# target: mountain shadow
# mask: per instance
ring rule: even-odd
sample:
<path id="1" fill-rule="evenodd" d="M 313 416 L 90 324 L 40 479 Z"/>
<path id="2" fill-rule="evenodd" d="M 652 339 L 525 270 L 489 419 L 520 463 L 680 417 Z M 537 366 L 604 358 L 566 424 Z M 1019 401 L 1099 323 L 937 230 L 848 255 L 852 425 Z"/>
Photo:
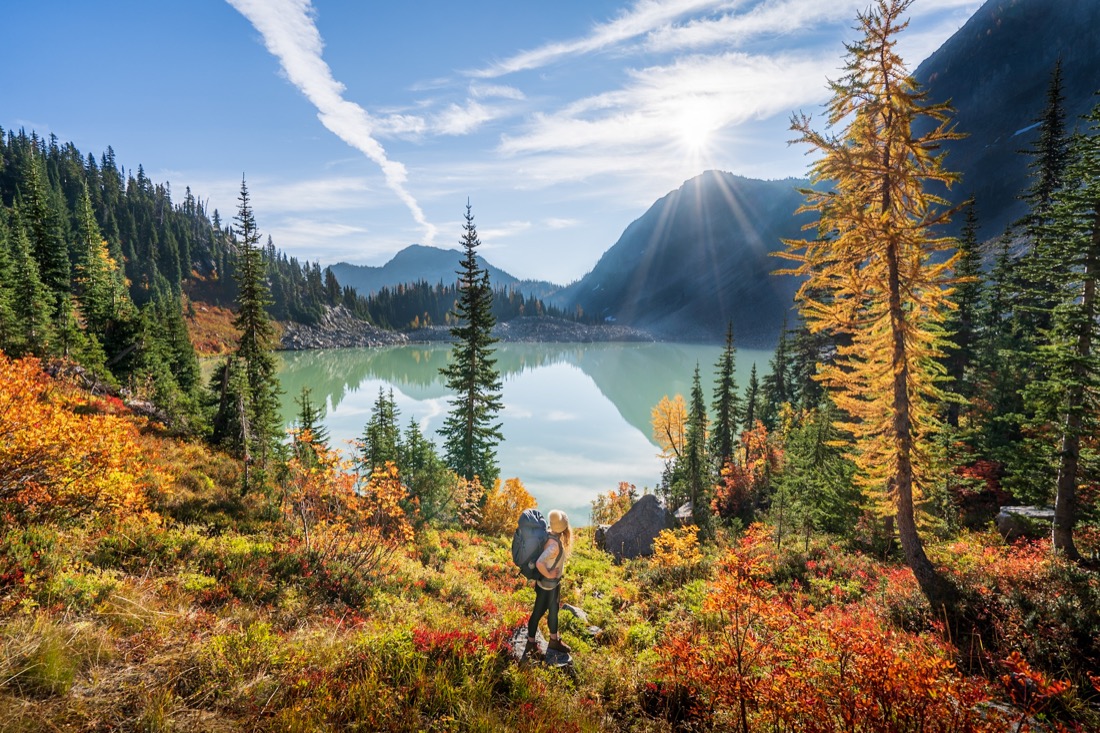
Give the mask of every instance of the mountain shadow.
<path id="1" fill-rule="evenodd" d="M 772 345 L 792 304 L 798 281 L 792 277 L 771 274 L 785 263 L 768 255 L 783 248 L 782 239 L 798 237 L 809 215 L 794 215 L 804 199 L 796 189 L 808 183 L 796 179 L 761 181 L 712 170 L 693 178 L 652 205 L 648 211 L 626 228 L 617 243 L 603 255 L 591 272 L 560 295 L 570 309 L 580 306 L 585 313 L 621 324 L 647 329 L 659 337 L 684 341 L 716 341 L 722 339 L 731 320 L 738 345 L 766 347 Z"/>

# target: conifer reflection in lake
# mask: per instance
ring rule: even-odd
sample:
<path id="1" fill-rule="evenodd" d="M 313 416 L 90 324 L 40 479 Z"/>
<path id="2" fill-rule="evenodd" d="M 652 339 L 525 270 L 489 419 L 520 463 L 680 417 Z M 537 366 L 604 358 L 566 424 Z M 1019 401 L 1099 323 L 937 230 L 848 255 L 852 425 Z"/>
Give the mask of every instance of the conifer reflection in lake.
<path id="1" fill-rule="evenodd" d="M 694 367 L 699 364 L 703 389 L 709 407 L 721 345 L 652 343 L 634 344 L 497 344 L 497 365 L 502 376 L 504 408 L 499 416 L 505 440 L 497 449 L 502 478 L 518 476 L 543 508 L 562 508 L 581 525 L 589 522 L 590 502 L 599 493 L 609 491 L 623 481 L 652 489 L 659 481 L 662 465 L 651 437 L 650 412 L 662 396 L 680 394 L 689 400 Z M 450 394 L 438 375 L 451 350 L 447 344 L 281 353 L 282 414 L 288 426 L 294 419 L 302 386 L 310 387 L 314 403 L 325 407 L 325 423 L 333 446 L 350 451 L 349 442 L 360 437 L 380 391 L 392 389 L 402 428 L 415 419 L 425 436 L 440 445 L 438 433 L 447 412 Z M 754 361 L 761 375 L 767 367 L 771 352 L 737 349 L 737 384 L 743 394 Z"/>

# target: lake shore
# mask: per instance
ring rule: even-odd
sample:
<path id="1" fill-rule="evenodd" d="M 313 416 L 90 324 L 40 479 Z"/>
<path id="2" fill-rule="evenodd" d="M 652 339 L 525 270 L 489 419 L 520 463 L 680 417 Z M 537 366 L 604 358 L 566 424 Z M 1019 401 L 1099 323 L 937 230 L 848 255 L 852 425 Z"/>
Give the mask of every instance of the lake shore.
<path id="1" fill-rule="evenodd" d="M 355 317 L 345 307 L 328 308 L 317 325 L 285 323 L 279 347 L 286 351 L 404 345 L 415 343 L 449 342 L 453 339 L 447 326 L 435 326 L 407 331 L 391 331 L 379 328 Z M 639 329 L 613 324 L 587 324 L 546 316 L 529 316 L 498 323 L 492 333 L 502 342 L 532 343 L 545 342 L 597 343 L 608 342 L 652 342 L 657 340 L 652 334 Z"/>

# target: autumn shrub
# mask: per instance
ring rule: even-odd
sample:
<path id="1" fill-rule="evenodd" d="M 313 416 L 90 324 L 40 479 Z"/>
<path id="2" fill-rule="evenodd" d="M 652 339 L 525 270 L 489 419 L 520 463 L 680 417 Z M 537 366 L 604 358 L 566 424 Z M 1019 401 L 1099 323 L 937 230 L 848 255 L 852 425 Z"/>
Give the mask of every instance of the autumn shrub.
<path id="1" fill-rule="evenodd" d="M 835 604 L 816 611 L 801 592 L 778 589 L 769 579 L 773 562 L 759 548 L 761 536 L 752 534 L 730 551 L 716 574 L 700 616 L 672 624 L 660 643 L 662 679 L 668 690 L 683 688 L 700 695 L 714 715 L 713 722 L 718 728 L 817 731 L 848 730 L 881 731 L 962 731 L 1005 730 L 994 713 L 977 709 L 990 693 L 980 682 L 963 677 L 954 668 L 952 648 L 933 635 L 917 635 L 894 628 L 877 610 L 865 604 Z"/>
<path id="2" fill-rule="evenodd" d="M 706 573 L 705 559 L 698 538 L 698 527 L 690 526 L 677 529 L 666 529 L 659 533 L 653 542 L 654 551 L 649 561 L 650 567 L 650 581 L 659 585 L 668 584 L 681 586 L 689 580 Z"/>
<path id="3" fill-rule="evenodd" d="M 620 482 L 616 489 L 598 495 L 591 503 L 591 521 L 593 525 L 610 525 L 616 522 L 629 511 L 638 498 L 637 487 L 626 482 Z"/>
<path id="4" fill-rule="evenodd" d="M 327 596 L 355 605 L 369 592 L 369 582 L 383 572 L 396 550 L 413 539 L 413 528 L 401 504 L 407 493 L 399 478 L 396 466 L 390 462 L 373 472 L 365 484 L 361 484 L 352 470 L 352 465 L 333 452 L 320 448 L 305 461 L 302 451 L 296 451 L 288 464 L 282 507 L 284 521 L 300 541 L 300 564 L 303 574 L 313 578 L 315 589 Z"/>
<path id="5" fill-rule="evenodd" d="M 519 478 L 510 478 L 502 483 L 498 478 L 493 489 L 488 492 L 481 513 L 480 530 L 488 535 L 510 535 L 515 529 L 517 520 L 522 512 L 537 505 L 536 501 L 523 485 Z"/>
<path id="6" fill-rule="evenodd" d="M 145 459 L 137 444 L 135 424 L 125 419 L 105 414 L 80 414 L 77 409 L 84 398 L 77 390 L 47 376 L 35 358 L 13 360 L 0 353 L 0 509 L 9 521 L 28 523 L 51 517 L 94 516 L 123 517 L 148 511 Z"/>
<path id="7" fill-rule="evenodd" d="M 1100 577 L 1051 552 L 1048 542 L 995 543 L 989 535 L 967 535 L 939 549 L 943 562 L 950 567 L 967 593 L 971 615 L 981 639 L 978 664 L 998 663 L 1016 653 L 1038 670 L 1058 678 L 1069 677 L 1080 689 L 1089 689 L 1087 674 L 1100 671 L 1100 616 L 1095 612 L 1100 606 Z"/>

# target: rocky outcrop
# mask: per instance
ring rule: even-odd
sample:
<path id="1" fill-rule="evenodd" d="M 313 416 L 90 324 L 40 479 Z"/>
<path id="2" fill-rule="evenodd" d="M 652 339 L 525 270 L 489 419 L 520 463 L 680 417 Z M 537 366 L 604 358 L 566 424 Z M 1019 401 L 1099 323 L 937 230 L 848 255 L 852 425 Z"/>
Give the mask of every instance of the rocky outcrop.
<path id="1" fill-rule="evenodd" d="M 338 306 L 334 308 L 326 307 L 325 311 L 318 323 L 311 325 L 290 322 L 286 324 L 281 340 L 281 348 L 285 350 L 297 350 L 394 345 L 406 344 L 410 341 L 405 334 L 381 329 L 356 317 L 346 307 Z"/>
<path id="2" fill-rule="evenodd" d="M 661 531 L 674 528 L 676 524 L 675 518 L 658 500 L 656 496 L 648 494 L 641 497 L 628 512 L 605 532 L 605 549 L 619 560 L 652 555 L 654 540 Z"/>
<path id="3" fill-rule="evenodd" d="M 357 318 L 342 305 L 334 308 L 326 307 L 324 314 L 317 324 L 285 323 L 280 346 L 283 350 L 298 350 L 399 345 L 416 342 L 449 342 L 453 340 L 448 326 L 432 326 L 404 332 L 383 330 Z M 492 335 L 503 342 L 564 343 L 621 342 L 648 342 L 654 340 L 651 335 L 638 329 L 610 324 L 586 324 L 545 316 L 532 316 L 519 318 L 497 324 Z"/>
<path id="4" fill-rule="evenodd" d="M 559 318 L 544 316 L 529 316 L 498 323 L 493 332 L 494 337 L 506 342 L 566 343 L 617 342 L 650 342 L 655 339 L 648 333 L 639 329 L 612 324 L 586 324 Z"/>
<path id="5" fill-rule="evenodd" d="M 1054 509 L 1048 507 L 1026 506 L 1006 506 L 1001 508 L 995 519 L 996 528 L 1007 541 L 1023 537 L 1036 538 L 1044 537 L 1050 534 L 1054 519 Z"/>

